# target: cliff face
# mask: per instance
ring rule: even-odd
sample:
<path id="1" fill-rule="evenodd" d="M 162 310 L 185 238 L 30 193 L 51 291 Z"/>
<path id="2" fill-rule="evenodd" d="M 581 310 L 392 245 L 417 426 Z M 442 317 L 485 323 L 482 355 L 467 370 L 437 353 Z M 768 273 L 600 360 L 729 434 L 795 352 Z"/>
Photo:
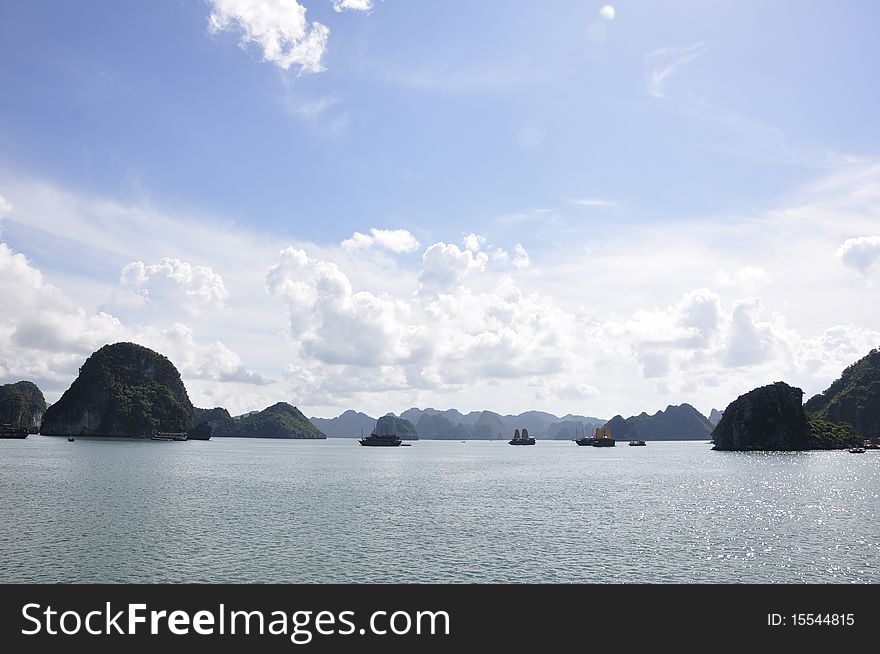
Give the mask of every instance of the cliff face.
<path id="1" fill-rule="evenodd" d="M 420 438 L 435 439 L 450 439 L 454 437 L 456 426 L 447 418 L 441 414 L 422 413 L 419 418 L 415 428 Z"/>
<path id="2" fill-rule="evenodd" d="M 880 436 L 880 350 L 874 349 L 867 356 L 848 367 L 836 381 L 824 392 L 811 398 L 805 405 L 806 410 L 818 419 L 834 423 L 845 423 L 851 425 L 857 435 L 864 439 Z"/>
<path id="3" fill-rule="evenodd" d="M 707 440 L 714 429 L 710 421 L 692 406 L 686 403 L 678 406 L 668 406 L 666 410 L 656 412 L 653 416 L 645 413 L 625 419 L 620 416 L 615 416 L 607 425 L 616 439 L 669 440 Z"/>
<path id="4" fill-rule="evenodd" d="M 418 440 L 418 434 L 414 425 L 409 421 L 403 418 L 399 418 L 393 414 L 387 414 L 377 420 L 374 433 L 381 435 L 396 435 L 403 440 Z"/>
<path id="5" fill-rule="evenodd" d="M 810 449 L 812 445 L 812 430 L 802 405 L 803 391 L 780 382 L 753 390 L 739 397 L 726 408 L 720 421 L 712 433 L 712 439 L 717 450 L 800 450 Z"/>
<path id="6" fill-rule="evenodd" d="M 325 434 L 316 427 L 300 412 L 298 408 L 284 402 L 280 402 L 260 412 L 247 415 L 238 420 L 238 430 L 235 436 L 251 438 L 300 439 L 321 439 L 326 438 Z"/>
<path id="7" fill-rule="evenodd" d="M 177 369 L 166 357 L 147 348 L 131 343 L 118 343 L 103 347 L 91 355 L 81 367 L 77 378 L 59 401 L 48 408 L 43 417 L 40 433 L 50 435 L 85 435 L 139 437 L 147 436 L 155 430 L 166 432 L 187 432 L 193 427 L 193 408 Z"/>
<path id="8" fill-rule="evenodd" d="M 47 406 L 44 396 L 36 385 L 28 381 L 22 381 L 12 384 L 0 385 L 0 424 L 9 424 L 18 427 L 26 428 L 33 433 L 38 433 Z"/>
<path id="9" fill-rule="evenodd" d="M 211 434 L 216 437 L 229 437 L 238 435 L 239 426 L 239 422 L 234 419 L 225 408 L 217 407 L 212 409 L 208 409 L 194 408 L 194 421 L 197 426 L 204 424 L 211 426 Z"/>

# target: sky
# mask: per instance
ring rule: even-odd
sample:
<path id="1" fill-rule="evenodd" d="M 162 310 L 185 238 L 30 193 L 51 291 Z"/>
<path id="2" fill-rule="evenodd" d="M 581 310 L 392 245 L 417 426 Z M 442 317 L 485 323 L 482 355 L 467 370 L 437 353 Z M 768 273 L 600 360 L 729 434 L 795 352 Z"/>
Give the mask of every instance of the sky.
<path id="1" fill-rule="evenodd" d="M 759 385 L 784 380 L 813 395 L 880 342 L 880 123 L 877 119 L 880 6 L 873 2 L 636 0 L 618 2 L 494 0 L 186 0 L 64 3 L 38 0 L 0 5 L 0 383 L 32 379 L 56 402 L 89 354 L 106 343 L 132 340 L 162 352 L 178 366 L 194 404 L 244 413 L 286 400 L 312 416 L 331 417 L 349 408 L 377 415 L 414 406 L 517 413 L 532 409 L 604 417 L 652 412 L 687 401 L 706 414 Z"/>

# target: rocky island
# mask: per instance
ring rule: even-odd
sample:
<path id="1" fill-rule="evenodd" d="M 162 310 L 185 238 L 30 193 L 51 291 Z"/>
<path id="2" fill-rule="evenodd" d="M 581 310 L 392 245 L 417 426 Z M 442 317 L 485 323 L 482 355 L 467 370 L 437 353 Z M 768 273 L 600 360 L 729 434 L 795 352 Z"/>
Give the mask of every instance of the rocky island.
<path id="1" fill-rule="evenodd" d="M 20 381 L 12 384 L 0 385 L 0 424 L 5 424 L 20 428 L 26 429 L 31 433 L 38 433 L 42 422 L 43 416 L 47 408 L 47 404 L 41 391 L 36 385 L 28 381 Z"/>
<path id="2" fill-rule="evenodd" d="M 392 413 L 384 415 L 378 419 L 373 433 L 380 435 L 396 435 L 402 440 L 418 440 L 419 436 L 414 425 L 408 420 L 398 417 Z"/>
<path id="3" fill-rule="evenodd" d="M 712 435 L 715 450 L 748 451 L 754 450 L 775 451 L 789 451 L 819 449 L 837 449 L 849 447 L 858 443 L 859 439 L 849 425 L 834 424 L 808 415 L 803 406 L 803 391 L 782 382 L 776 383 L 755 389 L 739 397 L 726 408 Z"/>
<path id="4" fill-rule="evenodd" d="M 845 369 L 839 379 L 832 383 L 826 391 L 811 398 L 805 405 L 806 411 L 816 419 L 834 423 L 841 423 L 850 425 L 860 439 L 872 439 L 880 437 L 880 350 L 874 349 L 866 356 Z"/>
<path id="5" fill-rule="evenodd" d="M 713 426 L 707 418 L 688 403 L 675 406 L 669 405 L 666 410 L 650 415 L 644 412 L 639 415 L 624 419 L 620 414 L 611 419 L 606 425 L 617 439 L 664 440 L 708 440 L 713 430 Z"/>
<path id="6" fill-rule="evenodd" d="M 206 425 L 211 427 L 214 436 L 222 437 L 289 439 L 323 439 L 327 436 L 306 418 L 298 408 L 284 402 L 280 402 L 263 410 L 236 417 L 232 417 L 226 409 L 219 407 L 211 409 L 195 409 L 195 421 L 197 428 Z"/>
<path id="7" fill-rule="evenodd" d="M 127 437 L 145 437 L 156 431 L 167 432 L 188 432 L 193 426 L 193 408 L 177 368 L 166 357 L 145 347 L 132 343 L 123 342 L 104 346 L 91 355 L 80 368 L 79 375 L 58 402 L 48 407 L 43 417 L 40 432 L 45 435 L 77 435 Z"/>

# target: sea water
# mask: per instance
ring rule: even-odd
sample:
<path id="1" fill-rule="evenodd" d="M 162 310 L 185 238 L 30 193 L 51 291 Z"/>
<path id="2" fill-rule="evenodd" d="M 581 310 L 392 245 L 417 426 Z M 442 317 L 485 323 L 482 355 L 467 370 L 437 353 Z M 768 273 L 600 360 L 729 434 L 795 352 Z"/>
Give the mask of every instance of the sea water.
<path id="1" fill-rule="evenodd" d="M 579 448 L 574 443 L 541 441 L 530 447 L 509 447 L 505 441 L 420 441 L 402 448 L 363 448 L 353 439 L 302 441 L 216 438 L 208 442 L 167 442 L 31 436 L 25 441 L 0 440 L 0 582 L 637 582 L 660 583 L 699 582 L 880 582 L 880 452 L 716 453 L 707 442 L 649 442 L 647 447 Z"/>

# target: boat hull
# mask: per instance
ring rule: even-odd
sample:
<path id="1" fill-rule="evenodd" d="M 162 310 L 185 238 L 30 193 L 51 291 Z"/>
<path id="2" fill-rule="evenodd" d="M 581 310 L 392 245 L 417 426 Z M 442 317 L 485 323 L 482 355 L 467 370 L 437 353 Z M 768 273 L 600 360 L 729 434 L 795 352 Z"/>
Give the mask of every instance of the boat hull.
<path id="1" fill-rule="evenodd" d="M 529 438 L 527 439 L 518 439 L 510 440 L 509 443 L 511 445 L 535 445 L 535 438 Z"/>
<path id="2" fill-rule="evenodd" d="M 401 439 L 395 435 L 377 435 L 373 434 L 358 441 L 361 446 L 372 447 L 398 447 L 402 445 L 402 439 Z"/>
<path id="3" fill-rule="evenodd" d="M 592 438 L 581 438 L 574 441 L 578 446 L 592 446 L 596 439 Z"/>
<path id="4" fill-rule="evenodd" d="M 608 438 L 601 438 L 595 440 L 592 444 L 593 447 L 614 447 L 616 443 L 614 439 Z"/>

